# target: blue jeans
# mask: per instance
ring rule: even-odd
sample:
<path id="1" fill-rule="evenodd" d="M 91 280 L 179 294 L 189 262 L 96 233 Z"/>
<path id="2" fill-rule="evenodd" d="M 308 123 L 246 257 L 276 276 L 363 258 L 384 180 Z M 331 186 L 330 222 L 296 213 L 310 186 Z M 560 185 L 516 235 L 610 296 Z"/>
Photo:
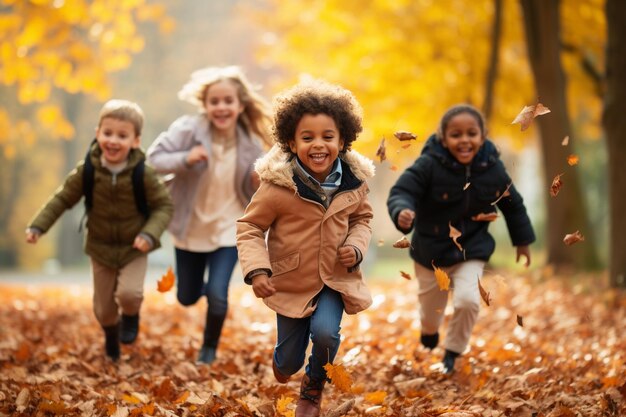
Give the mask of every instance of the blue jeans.
<path id="1" fill-rule="evenodd" d="M 228 308 L 228 292 L 231 276 L 238 259 L 238 253 L 236 247 L 224 247 L 211 252 L 193 252 L 175 248 L 177 279 L 177 298 L 182 305 L 187 306 L 195 304 L 203 295 L 207 295 L 208 305 L 203 345 L 217 347 Z M 205 284 L 205 271 L 208 267 L 208 278 Z"/>
<path id="2" fill-rule="evenodd" d="M 274 360 L 281 374 L 286 375 L 294 375 L 304 364 L 305 356 L 310 339 L 313 343 L 311 353 L 305 370 L 310 379 L 319 381 L 326 380 L 327 376 L 323 366 L 328 363 L 333 363 L 340 344 L 340 326 L 344 310 L 344 306 L 341 294 L 325 286 L 317 297 L 317 307 L 310 317 L 300 318 L 290 318 L 277 313 L 277 341 L 274 351 Z"/>

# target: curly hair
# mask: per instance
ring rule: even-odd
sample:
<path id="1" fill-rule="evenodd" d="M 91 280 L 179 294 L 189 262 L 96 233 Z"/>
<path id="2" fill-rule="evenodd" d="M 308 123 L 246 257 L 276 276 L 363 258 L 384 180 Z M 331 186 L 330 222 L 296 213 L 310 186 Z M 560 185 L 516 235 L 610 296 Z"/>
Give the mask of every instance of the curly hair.
<path id="1" fill-rule="evenodd" d="M 308 80 L 286 90 L 274 98 L 274 115 L 273 134 L 275 142 L 287 153 L 292 153 L 289 146 L 289 142 L 294 140 L 297 125 L 305 114 L 310 114 L 314 115 L 325 114 L 333 119 L 344 142 L 344 148 L 339 152 L 343 154 L 348 151 L 362 129 L 362 109 L 355 97 L 350 91 L 342 87 L 319 80 Z"/>

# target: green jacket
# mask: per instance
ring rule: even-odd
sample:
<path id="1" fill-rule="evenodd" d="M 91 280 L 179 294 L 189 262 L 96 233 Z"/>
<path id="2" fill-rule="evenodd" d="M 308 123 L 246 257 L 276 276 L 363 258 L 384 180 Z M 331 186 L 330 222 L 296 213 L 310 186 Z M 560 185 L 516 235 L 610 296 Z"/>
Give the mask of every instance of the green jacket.
<path id="1" fill-rule="evenodd" d="M 168 225 L 173 214 L 173 205 L 168 190 L 153 168 L 146 163 L 144 177 L 145 195 L 151 215 L 147 219 L 138 211 L 134 198 L 131 174 L 134 166 L 146 157 L 141 149 L 131 149 L 127 167 L 116 175 L 103 167 L 100 160 L 101 152 L 97 144 L 93 144 L 90 157 L 94 167 L 93 206 L 87 216 L 84 248 L 86 253 L 98 262 L 113 268 L 121 268 L 143 253 L 132 247 L 135 238 L 140 234 L 148 235 L 153 241 L 152 251 L 160 246 L 160 237 Z M 82 159 L 66 178 L 63 184 L 38 212 L 28 226 L 37 229 L 43 233 L 47 232 L 61 215 L 80 201 L 83 196 L 83 172 L 84 162 Z"/>

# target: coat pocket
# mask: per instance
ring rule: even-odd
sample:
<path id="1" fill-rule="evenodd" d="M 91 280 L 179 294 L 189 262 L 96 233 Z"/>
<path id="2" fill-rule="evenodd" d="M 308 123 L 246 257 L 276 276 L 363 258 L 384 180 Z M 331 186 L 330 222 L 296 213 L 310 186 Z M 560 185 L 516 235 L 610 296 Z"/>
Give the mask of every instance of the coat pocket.
<path id="1" fill-rule="evenodd" d="M 299 266 L 300 257 L 299 256 L 299 252 L 294 252 L 283 257 L 270 261 L 271 266 L 272 270 L 272 277 L 297 269 Z"/>

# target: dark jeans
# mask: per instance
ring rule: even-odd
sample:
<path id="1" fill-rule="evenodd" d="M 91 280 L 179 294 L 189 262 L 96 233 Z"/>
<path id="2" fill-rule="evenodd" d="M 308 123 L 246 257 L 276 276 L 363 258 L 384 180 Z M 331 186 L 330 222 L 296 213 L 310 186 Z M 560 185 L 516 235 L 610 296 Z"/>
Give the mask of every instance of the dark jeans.
<path id="1" fill-rule="evenodd" d="M 323 367 L 327 363 L 333 363 L 340 344 L 340 326 L 344 310 L 344 306 L 341 294 L 325 286 L 318 296 L 317 307 L 310 317 L 300 318 L 291 318 L 277 314 L 277 341 L 274 353 L 274 360 L 282 375 L 294 375 L 304 364 L 305 356 L 310 339 L 312 343 L 312 349 L 306 369 L 306 374 L 312 379 L 320 381 L 326 379 L 326 372 Z"/>
<path id="2" fill-rule="evenodd" d="M 238 259 L 238 253 L 236 247 L 224 247 L 211 252 L 192 252 L 176 248 L 177 292 L 177 298 L 182 305 L 187 306 L 195 304 L 203 295 L 207 295 L 208 305 L 203 345 L 217 347 L 228 308 L 228 292 L 231 276 Z M 208 267 L 208 277 L 205 283 L 205 271 Z"/>

